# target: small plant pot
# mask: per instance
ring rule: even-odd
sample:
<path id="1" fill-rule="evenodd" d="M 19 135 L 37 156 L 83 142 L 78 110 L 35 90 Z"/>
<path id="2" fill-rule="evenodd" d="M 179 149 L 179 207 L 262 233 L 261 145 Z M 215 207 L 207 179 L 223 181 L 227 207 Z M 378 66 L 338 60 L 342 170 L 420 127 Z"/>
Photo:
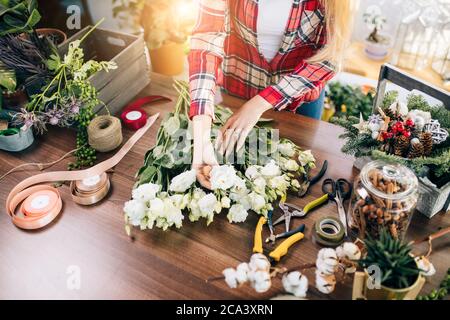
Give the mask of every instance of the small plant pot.
<path id="1" fill-rule="evenodd" d="M 20 111 L 20 109 L 24 108 L 26 103 L 28 102 L 28 97 L 25 91 L 20 89 L 12 93 L 8 93 L 4 92 L 2 93 L 3 101 L 3 108 L 16 111 Z"/>
<path id="2" fill-rule="evenodd" d="M 354 277 L 353 290 L 353 300 L 415 300 L 422 288 L 425 283 L 425 278 L 421 275 L 419 275 L 413 285 L 407 288 L 401 289 L 395 289 L 391 288 L 381 285 L 379 289 L 368 289 L 368 282 L 369 276 L 367 272 L 357 272 Z"/>
<path id="3" fill-rule="evenodd" d="M 158 49 L 150 50 L 150 54 L 152 69 L 152 71 L 161 74 L 169 76 L 173 76 L 181 74 L 184 70 L 185 56 L 185 45 L 177 43 L 170 43 L 164 45 Z"/>
<path id="4" fill-rule="evenodd" d="M 17 133 L 9 135 L 0 135 L 0 150 L 11 152 L 18 152 L 22 151 L 26 149 L 33 144 L 34 138 L 32 128 L 29 128 L 24 131 L 21 130 Z"/>
<path id="5" fill-rule="evenodd" d="M 365 44 L 365 49 L 364 49 L 366 56 L 373 60 L 378 61 L 382 61 L 386 59 L 389 53 L 390 41 L 386 39 L 386 42 L 380 43 L 373 42 L 366 39 Z"/>
<path id="6" fill-rule="evenodd" d="M 59 45 L 61 44 L 67 40 L 67 34 L 65 33 L 61 30 L 53 28 L 39 28 L 41 29 L 36 29 L 36 33 L 37 33 L 39 37 L 44 36 L 45 36 L 52 41 L 55 45 Z M 26 39 L 29 37 L 28 35 L 23 33 L 24 34 L 20 34 L 20 38 Z"/>

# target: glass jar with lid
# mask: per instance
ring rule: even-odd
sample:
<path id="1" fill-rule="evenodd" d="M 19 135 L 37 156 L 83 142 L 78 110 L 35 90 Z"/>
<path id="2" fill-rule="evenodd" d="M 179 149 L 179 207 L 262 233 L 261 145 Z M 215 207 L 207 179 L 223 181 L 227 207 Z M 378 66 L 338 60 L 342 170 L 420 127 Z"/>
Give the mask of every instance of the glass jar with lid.
<path id="1" fill-rule="evenodd" d="M 385 228 L 390 232 L 393 237 L 403 240 L 415 209 L 418 198 L 418 180 L 414 173 L 409 169 L 401 165 L 388 163 L 381 161 L 375 161 L 368 164 L 362 169 L 360 174 L 355 181 L 353 192 L 348 213 L 349 227 L 353 234 L 363 239 L 368 235 L 374 238 L 378 238 L 381 230 Z"/>

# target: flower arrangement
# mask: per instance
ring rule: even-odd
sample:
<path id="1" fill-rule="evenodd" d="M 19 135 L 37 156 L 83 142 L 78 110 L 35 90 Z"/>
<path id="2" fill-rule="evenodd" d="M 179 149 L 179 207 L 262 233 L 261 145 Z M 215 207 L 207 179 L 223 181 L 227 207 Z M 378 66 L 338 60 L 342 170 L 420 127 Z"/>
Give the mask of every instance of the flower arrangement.
<path id="1" fill-rule="evenodd" d="M 443 107 L 438 106 L 434 107 L 429 105 L 427 101 L 420 95 L 410 95 L 406 103 L 398 102 L 398 93 L 390 92 L 385 97 L 382 110 L 379 110 L 379 114 L 372 114 L 367 121 L 354 117 L 334 119 L 333 122 L 344 127 L 347 131 L 340 137 L 347 141 L 342 150 L 344 153 L 353 155 L 357 157 L 369 156 L 375 160 L 384 160 L 403 164 L 410 168 L 420 177 L 427 177 L 434 183 L 439 186 L 446 184 L 450 179 L 450 140 L 447 133 L 450 129 L 450 112 Z"/>
<path id="2" fill-rule="evenodd" d="M 156 145 L 147 152 L 143 167 L 137 172 L 137 182 L 132 193 L 132 199 L 125 204 L 124 208 L 127 232 L 130 232 L 130 226 L 138 226 L 142 229 L 150 229 L 155 226 L 164 230 L 173 227 L 181 228 L 185 212 L 192 223 L 204 218 L 209 225 L 216 214 L 227 211 L 227 217 L 231 224 L 245 221 L 250 210 L 258 214 L 266 216 L 269 210 L 273 209 L 271 204 L 278 199 L 285 197 L 288 191 L 298 192 L 301 183 L 311 168 L 315 168 L 315 159 L 310 151 L 303 151 L 290 140 L 284 139 L 277 141 L 273 138 L 275 130 L 260 126 L 250 135 L 258 140 L 257 144 L 249 143 L 239 155 L 232 155 L 223 161 L 224 165 L 206 169 L 212 186 L 212 191 L 201 189 L 196 181 L 196 170 L 191 170 L 192 156 L 192 124 L 187 114 L 190 103 L 187 82 L 177 82 L 175 87 L 180 94 L 175 109 L 163 122 L 158 132 Z M 216 105 L 213 132 L 217 132 L 232 114 L 230 110 Z M 250 147 L 258 144 L 259 148 L 255 151 Z M 231 166 L 235 156 L 239 159 Z"/>

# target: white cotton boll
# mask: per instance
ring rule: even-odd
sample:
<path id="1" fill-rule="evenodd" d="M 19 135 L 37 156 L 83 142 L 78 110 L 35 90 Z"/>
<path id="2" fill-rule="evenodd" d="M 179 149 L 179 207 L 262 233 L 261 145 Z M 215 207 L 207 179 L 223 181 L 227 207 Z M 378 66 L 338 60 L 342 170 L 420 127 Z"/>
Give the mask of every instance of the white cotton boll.
<path id="1" fill-rule="evenodd" d="M 268 178 L 272 178 L 280 175 L 281 173 L 281 171 L 279 167 L 274 160 L 272 160 L 266 164 L 261 170 L 261 174 L 265 177 Z"/>
<path id="2" fill-rule="evenodd" d="M 261 271 L 256 271 L 258 272 L 254 272 L 252 279 L 252 286 L 258 294 L 259 293 L 264 293 L 268 291 L 271 287 L 271 279 L 270 274 L 269 272 Z"/>
<path id="3" fill-rule="evenodd" d="M 223 271 L 222 273 L 225 277 L 225 281 L 228 286 L 233 289 L 236 289 L 238 285 L 236 270 L 233 268 L 228 268 L 224 270 Z"/>
<path id="4" fill-rule="evenodd" d="M 354 261 L 360 260 L 362 255 L 360 248 L 354 243 L 350 242 L 345 242 L 340 246 L 336 248 L 336 253 L 339 258 L 345 258 Z"/>
<path id="5" fill-rule="evenodd" d="M 141 220 L 145 217 L 147 209 L 148 209 L 146 205 L 141 201 L 137 200 L 130 200 L 124 204 L 124 212 L 128 218 L 128 220 L 132 226 L 140 226 L 141 224 Z"/>
<path id="6" fill-rule="evenodd" d="M 336 277 L 333 275 L 325 275 L 316 270 L 316 287 L 321 293 L 328 294 L 332 293 L 335 289 L 336 283 Z"/>
<path id="7" fill-rule="evenodd" d="M 261 167 L 259 166 L 251 166 L 246 170 L 245 175 L 246 177 L 251 180 L 254 180 L 260 177 L 261 175 L 260 171 Z"/>
<path id="8" fill-rule="evenodd" d="M 252 255 L 250 261 L 249 266 L 252 271 L 262 271 L 269 272 L 270 270 L 271 265 L 269 261 L 265 255 L 258 253 Z"/>
<path id="9" fill-rule="evenodd" d="M 331 248 L 323 248 L 325 249 L 321 249 L 318 254 L 318 260 L 321 260 L 330 266 L 337 266 L 338 264 L 338 258 L 335 250 Z"/>
<path id="10" fill-rule="evenodd" d="M 157 193 L 160 191 L 160 186 L 155 184 L 149 183 L 150 184 L 145 184 L 141 185 L 137 188 L 132 191 L 132 198 L 135 200 L 139 200 L 145 202 L 149 201 L 155 198 Z"/>
<path id="11" fill-rule="evenodd" d="M 169 187 L 170 191 L 179 193 L 183 193 L 187 190 L 193 185 L 196 180 L 196 171 L 197 170 L 193 169 L 189 171 L 187 171 L 173 178 Z"/>
<path id="12" fill-rule="evenodd" d="M 236 269 L 236 275 L 237 281 L 241 284 L 245 283 L 250 280 L 249 279 L 248 274 L 249 276 L 250 270 L 249 265 L 246 263 L 240 263 Z"/>
<path id="13" fill-rule="evenodd" d="M 308 278 L 299 272 L 297 270 L 296 272 L 292 272 L 283 276 L 282 281 L 283 286 L 286 292 L 294 295 L 299 298 L 305 298 L 308 290 Z"/>
<path id="14" fill-rule="evenodd" d="M 422 274 L 427 277 L 430 277 L 436 274 L 436 270 L 434 266 L 427 257 L 423 256 L 421 257 L 416 257 L 415 259 L 419 269 L 420 269 Z"/>
<path id="15" fill-rule="evenodd" d="M 331 265 L 327 264 L 324 260 L 318 259 L 316 261 L 316 268 L 322 273 L 327 275 L 331 275 L 335 273 L 337 269 L 337 264 L 335 265 Z"/>

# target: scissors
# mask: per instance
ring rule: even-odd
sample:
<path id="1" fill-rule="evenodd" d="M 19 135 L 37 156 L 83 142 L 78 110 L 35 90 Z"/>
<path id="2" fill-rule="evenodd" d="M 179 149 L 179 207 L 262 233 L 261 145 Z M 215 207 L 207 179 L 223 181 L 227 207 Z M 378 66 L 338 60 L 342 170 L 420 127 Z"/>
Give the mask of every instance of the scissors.
<path id="1" fill-rule="evenodd" d="M 348 235 L 347 226 L 347 219 L 345 210 L 343 205 L 344 205 L 345 200 L 349 199 L 352 191 L 352 186 L 350 182 L 345 179 L 340 179 L 336 180 L 330 179 L 325 179 L 322 186 L 322 191 L 329 196 L 330 199 L 335 201 L 337 205 L 338 209 L 339 217 L 340 220 L 344 226 L 345 233 L 346 237 Z"/>

